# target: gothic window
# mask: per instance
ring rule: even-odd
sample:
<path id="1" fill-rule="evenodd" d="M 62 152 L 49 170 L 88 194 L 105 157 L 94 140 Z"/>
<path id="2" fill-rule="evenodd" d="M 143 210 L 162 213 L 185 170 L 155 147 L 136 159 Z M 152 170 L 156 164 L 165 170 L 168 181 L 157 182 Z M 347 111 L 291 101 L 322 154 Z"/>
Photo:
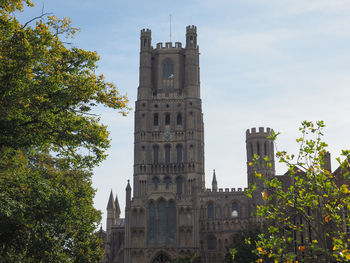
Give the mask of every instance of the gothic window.
<path id="1" fill-rule="evenodd" d="M 250 143 L 250 154 L 252 158 L 254 155 L 253 144 Z"/>
<path id="2" fill-rule="evenodd" d="M 160 245 L 165 244 L 166 240 L 167 232 L 166 226 L 167 228 L 166 215 L 166 206 L 165 199 L 164 201 L 163 199 L 159 201 L 158 206 L 158 244 Z"/>
<path id="3" fill-rule="evenodd" d="M 177 123 L 176 121 L 177 125 L 182 125 L 182 117 L 181 113 L 178 113 L 177 116 Z"/>
<path id="4" fill-rule="evenodd" d="M 182 163 L 183 148 L 182 145 L 177 145 L 176 149 L 177 153 L 177 163 Z"/>
<path id="5" fill-rule="evenodd" d="M 170 145 L 166 145 L 165 148 L 165 163 L 168 164 L 170 163 L 170 149 L 171 149 Z"/>
<path id="6" fill-rule="evenodd" d="M 183 178 L 181 177 L 177 177 L 176 181 L 177 187 L 177 194 L 180 195 L 182 194 L 183 190 Z"/>
<path id="7" fill-rule="evenodd" d="M 208 212 L 207 210 L 208 214 L 208 219 L 214 219 L 214 207 L 213 203 L 209 203 L 207 208 Z"/>
<path id="8" fill-rule="evenodd" d="M 158 126 L 159 124 L 159 118 L 158 113 L 154 113 L 153 124 L 154 126 Z"/>
<path id="9" fill-rule="evenodd" d="M 165 125 L 170 125 L 170 114 L 168 113 L 166 113 L 165 118 Z"/>
<path id="10" fill-rule="evenodd" d="M 216 248 L 216 240 L 215 236 L 209 236 L 207 241 L 208 243 L 208 250 L 215 250 Z"/>
<path id="11" fill-rule="evenodd" d="M 169 188 L 171 182 L 171 178 L 170 177 L 166 177 L 164 180 L 165 185 L 166 189 L 170 189 Z"/>
<path id="12" fill-rule="evenodd" d="M 171 61 L 170 59 L 166 59 L 164 63 L 163 64 L 163 71 L 162 78 L 165 79 L 173 79 L 174 77 L 174 65 Z"/>
<path id="13" fill-rule="evenodd" d="M 149 233 L 148 237 L 149 239 L 149 243 L 153 243 L 155 238 L 155 207 L 153 202 L 152 201 L 149 205 Z"/>
<path id="14" fill-rule="evenodd" d="M 261 156 L 260 155 L 260 145 L 261 144 L 257 143 L 257 155 Z"/>
<path id="15" fill-rule="evenodd" d="M 159 147 L 156 145 L 153 147 L 153 160 L 154 164 L 158 164 Z"/>
<path id="16" fill-rule="evenodd" d="M 267 153 L 267 142 L 264 142 L 264 154 L 266 157 Z"/>
<path id="17" fill-rule="evenodd" d="M 232 206 L 231 215 L 233 217 L 238 217 L 239 214 L 238 205 L 235 201 L 233 204 L 232 202 Z"/>
<path id="18" fill-rule="evenodd" d="M 190 161 L 193 161 L 194 157 L 194 146 L 192 145 L 190 145 L 189 150 L 189 157 Z"/>
<path id="19" fill-rule="evenodd" d="M 190 45 L 194 45 L 192 44 L 194 43 L 193 36 L 190 36 Z"/>
<path id="20" fill-rule="evenodd" d="M 175 239 L 176 225 L 176 210 L 174 201 L 171 201 L 170 200 L 168 210 L 169 208 L 168 215 L 168 230 L 170 243 L 173 243 Z"/>
<path id="21" fill-rule="evenodd" d="M 154 177 L 152 180 L 154 186 L 154 190 L 157 190 L 158 188 L 159 181 L 158 177 Z"/>

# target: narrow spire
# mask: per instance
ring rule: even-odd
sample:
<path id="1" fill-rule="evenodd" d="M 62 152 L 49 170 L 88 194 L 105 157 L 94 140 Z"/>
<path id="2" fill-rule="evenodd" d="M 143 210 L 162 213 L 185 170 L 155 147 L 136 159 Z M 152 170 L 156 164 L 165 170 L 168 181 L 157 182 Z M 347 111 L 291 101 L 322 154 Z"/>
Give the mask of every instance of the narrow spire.
<path id="1" fill-rule="evenodd" d="M 213 191 L 217 191 L 217 183 L 215 169 L 214 169 L 213 173 L 212 188 Z"/>
<path id="2" fill-rule="evenodd" d="M 115 205 L 114 200 L 112 189 L 111 190 L 110 195 L 107 207 L 107 210 L 114 209 L 116 209 Z"/>
<path id="3" fill-rule="evenodd" d="M 127 185 L 126 190 L 131 190 L 130 181 L 129 179 Z"/>
<path id="4" fill-rule="evenodd" d="M 119 218 L 121 211 L 117 195 L 116 194 L 115 203 L 114 201 L 115 205 L 117 218 Z"/>

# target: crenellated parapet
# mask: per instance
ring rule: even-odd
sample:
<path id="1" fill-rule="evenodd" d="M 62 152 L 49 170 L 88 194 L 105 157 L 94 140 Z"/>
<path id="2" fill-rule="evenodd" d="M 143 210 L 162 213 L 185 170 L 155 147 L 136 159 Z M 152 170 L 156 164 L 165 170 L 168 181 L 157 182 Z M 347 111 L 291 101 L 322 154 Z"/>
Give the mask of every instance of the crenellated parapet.
<path id="1" fill-rule="evenodd" d="M 186 32 L 189 33 L 191 33 L 196 34 L 197 32 L 197 27 L 193 25 L 188 25 L 186 28 Z"/>
<path id="2" fill-rule="evenodd" d="M 254 127 L 255 128 L 247 129 L 246 132 L 246 139 L 259 138 L 266 138 L 271 135 L 271 134 L 273 131 L 274 130 L 268 127 L 267 128 L 261 127 L 259 127 L 258 130 Z"/>
<path id="3" fill-rule="evenodd" d="M 164 43 L 160 42 L 156 44 L 156 49 L 154 50 L 161 49 L 182 49 L 182 43 L 180 42 L 175 42 L 175 43 L 174 47 L 172 42 L 166 42 Z"/>
<path id="4" fill-rule="evenodd" d="M 204 193 L 209 194 L 219 194 L 236 193 L 244 193 L 246 192 L 248 188 L 219 188 L 217 191 L 210 188 L 207 188 Z"/>

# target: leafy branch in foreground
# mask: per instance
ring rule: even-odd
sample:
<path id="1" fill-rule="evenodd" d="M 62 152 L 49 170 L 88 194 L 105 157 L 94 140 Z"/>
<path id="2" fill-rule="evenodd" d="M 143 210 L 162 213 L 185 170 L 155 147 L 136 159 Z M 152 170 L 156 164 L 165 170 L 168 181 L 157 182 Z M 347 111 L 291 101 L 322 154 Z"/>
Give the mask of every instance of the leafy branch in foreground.
<path id="1" fill-rule="evenodd" d="M 0 135 L 0 147 L 24 148 L 33 147 L 47 151 L 56 152 L 59 156 L 67 158 L 73 165 L 90 168 L 99 163 L 105 158 L 104 152 L 110 146 L 106 126 L 100 124 L 98 116 L 94 115 L 91 111 L 96 105 L 100 104 L 110 108 L 120 110 L 123 115 L 127 113 L 127 98 L 119 93 L 114 84 L 105 81 L 103 75 L 97 75 L 95 72 L 99 58 L 96 52 L 88 51 L 74 47 L 68 48 L 60 38 L 73 38 L 78 29 L 72 26 L 69 18 L 60 19 L 54 16 L 47 16 L 45 20 L 41 19 L 36 20 L 35 26 L 23 25 L 13 16 L 13 11 L 22 11 L 24 1 L 27 5 L 32 5 L 31 1 L 9 0 L 1 4 L 0 15 Z"/>
<path id="2" fill-rule="evenodd" d="M 330 156 L 326 150 L 327 144 L 322 141 L 324 123 L 320 121 L 315 123 L 304 121 L 300 129 L 301 137 L 296 140 L 299 145 L 299 151 L 297 155 L 290 155 L 285 151 L 279 151 L 276 155 L 280 162 L 288 166 L 288 172 L 284 175 L 268 179 L 263 176 L 256 174 L 262 181 L 264 189 L 262 192 L 263 204 L 257 207 L 257 215 L 268 225 L 267 232 L 259 235 L 259 239 L 256 243 L 256 252 L 259 257 L 259 262 L 263 262 L 263 257 L 271 258 L 276 262 L 350 262 L 350 238 L 348 232 L 350 228 L 350 219 L 348 211 L 350 210 L 349 170 L 349 163 L 350 151 L 343 150 L 341 154 L 344 160 L 337 158 L 340 167 L 332 173 L 330 169 Z M 256 160 L 261 157 L 257 156 Z"/>

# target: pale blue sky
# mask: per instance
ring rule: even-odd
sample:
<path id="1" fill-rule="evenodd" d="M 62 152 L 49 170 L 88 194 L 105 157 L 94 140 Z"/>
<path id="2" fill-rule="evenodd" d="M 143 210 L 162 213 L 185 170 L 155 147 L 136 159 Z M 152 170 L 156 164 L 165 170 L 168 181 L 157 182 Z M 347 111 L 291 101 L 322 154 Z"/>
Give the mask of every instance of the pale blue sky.
<path id="1" fill-rule="evenodd" d="M 297 128 L 302 120 L 323 120 L 327 123 L 326 136 L 333 158 L 344 148 L 350 148 L 348 135 L 350 128 L 350 86 L 350 0 L 194 0 L 180 1 L 156 0 L 152 1 L 86 0 L 45 0 L 34 2 L 37 6 L 20 15 L 23 19 L 40 14 L 43 3 L 46 12 L 51 12 L 60 17 L 66 16 L 71 18 L 74 25 L 83 29 L 72 42 L 78 47 L 97 51 L 101 58 L 98 71 L 104 74 L 107 80 L 114 82 L 122 93 L 127 93 L 130 100 L 130 106 L 134 107 L 138 83 L 139 51 L 139 36 L 141 28 L 151 28 L 153 43 L 169 41 L 169 14 L 172 14 L 173 41 L 185 42 L 185 26 L 191 23 L 198 27 L 198 43 L 200 47 L 201 87 L 205 127 L 206 181 L 209 187 L 211 180 L 212 170 L 216 169 L 219 187 L 246 187 L 245 132 L 247 128 L 263 126 L 272 128 L 282 133 L 278 143 L 278 149 L 296 150 Z M 133 111 L 126 118 L 115 112 L 100 107 L 101 120 L 110 127 L 112 142 L 108 159 L 95 170 L 93 182 L 97 190 L 95 205 L 105 213 L 110 190 L 117 194 L 124 213 L 126 181 L 133 178 Z M 276 169 L 279 174 L 284 172 L 283 166 Z M 102 223 L 105 227 L 105 216 Z"/>

